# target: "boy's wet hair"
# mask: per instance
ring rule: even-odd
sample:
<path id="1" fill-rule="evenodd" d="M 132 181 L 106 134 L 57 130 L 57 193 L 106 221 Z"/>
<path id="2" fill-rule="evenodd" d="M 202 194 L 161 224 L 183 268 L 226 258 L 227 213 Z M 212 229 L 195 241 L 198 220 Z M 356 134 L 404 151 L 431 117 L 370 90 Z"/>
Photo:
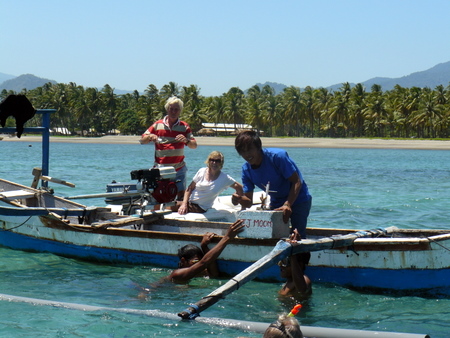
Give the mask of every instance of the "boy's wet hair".
<path id="1" fill-rule="evenodd" d="M 202 250 L 197 246 L 192 244 L 189 244 L 184 246 L 178 250 L 178 256 L 181 260 L 181 258 L 186 258 L 184 259 L 189 260 L 195 257 L 202 258 L 204 254 Z"/>

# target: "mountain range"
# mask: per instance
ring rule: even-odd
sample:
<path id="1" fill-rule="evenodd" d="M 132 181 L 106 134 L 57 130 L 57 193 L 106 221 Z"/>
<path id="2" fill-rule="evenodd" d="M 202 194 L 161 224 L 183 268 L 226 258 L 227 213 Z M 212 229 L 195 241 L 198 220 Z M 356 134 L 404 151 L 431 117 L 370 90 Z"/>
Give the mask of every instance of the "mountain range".
<path id="1" fill-rule="evenodd" d="M 43 78 L 37 77 L 31 74 L 26 74 L 15 77 L 11 75 L 0 73 L 0 80 L 5 79 L 0 85 L 0 92 L 4 89 L 8 90 L 12 90 L 16 92 L 20 92 L 24 89 L 31 90 L 42 86 L 47 83 L 51 82 L 52 84 L 56 84 L 56 81 Z"/>
<path id="2" fill-rule="evenodd" d="M 404 88 L 419 87 L 421 88 L 428 87 L 432 89 L 439 85 L 446 87 L 450 85 L 450 60 L 449 62 L 441 63 L 427 70 L 417 72 L 398 78 L 376 77 L 360 83 L 368 90 L 375 84 L 381 85 L 383 91 L 392 90 L 397 84 Z M 272 82 L 267 82 L 263 84 L 259 83 L 257 85 L 261 87 L 268 85 L 275 89 L 276 94 L 282 92 L 286 85 Z M 326 88 L 334 91 L 340 89 L 343 83 L 327 86 Z M 355 86 L 355 83 L 350 83 L 351 87 Z"/>
<path id="3" fill-rule="evenodd" d="M 427 70 L 417 72 L 398 78 L 375 77 L 361 83 L 368 91 L 375 84 L 381 85 L 383 91 L 392 90 L 396 84 L 404 88 L 417 87 L 428 87 L 432 89 L 439 85 L 446 87 L 450 84 L 450 60 L 449 62 L 441 63 Z M 56 81 L 38 77 L 31 74 L 26 74 L 18 76 L 8 75 L 10 74 L 0 73 L 0 92 L 4 89 L 19 92 L 25 89 L 30 90 L 42 86 L 47 82 L 56 83 Z M 282 92 L 288 86 L 283 84 L 272 82 L 267 82 L 263 84 L 259 83 L 255 84 L 261 87 L 268 85 L 274 88 L 276 94 Z M 342 87 L 342 83 L 325 87 L 331 90 L 337 90 Z M 132 93 L 132 90 L 115 90 L 116 94 Z M 350 83 L 351 87 L 356 84 Z"/>

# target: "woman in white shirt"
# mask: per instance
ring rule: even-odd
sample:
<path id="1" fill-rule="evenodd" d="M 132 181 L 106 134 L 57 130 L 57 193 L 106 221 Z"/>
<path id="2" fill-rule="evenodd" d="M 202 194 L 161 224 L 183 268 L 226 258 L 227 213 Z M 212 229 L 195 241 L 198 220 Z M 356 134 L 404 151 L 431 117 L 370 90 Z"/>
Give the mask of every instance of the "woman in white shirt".
<path id="1" fill-rule="evenodd" d="M 184 197 L 182 202 L 178 202 L 177 208 L 179 214 L 185 214 L 189 212 L 203 213 L 207 211 L 207 209 L 211 208 L 215 199 L 221 192 L 229 187 L 235 188 L 237 194 L 241 196 L 243 195 L 243 188 L 241 184 L 236 182 L 232 177 L 226 174 L 221 171 L 224 163 L 224 157 L 222 153 L 217 151 L 213 151 L 209 155 L 206 161 L 207 167 L 199 169 L 185 192 Z"/>

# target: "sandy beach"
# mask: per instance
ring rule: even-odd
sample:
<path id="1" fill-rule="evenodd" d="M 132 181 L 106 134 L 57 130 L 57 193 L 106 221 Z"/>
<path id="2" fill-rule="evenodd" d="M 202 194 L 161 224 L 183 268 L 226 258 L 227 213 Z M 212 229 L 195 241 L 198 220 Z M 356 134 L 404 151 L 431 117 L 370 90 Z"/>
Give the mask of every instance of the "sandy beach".
<path id="1" fill-rule="evenodd" d="M 418 149 L 441 150 L 450 150 L 450 141 L 434 140 L 418 140 L 414 139 L 408 140 L 382 139 L 322 138 L 272 138 L 262 137 L 263 147 L 279 147 L 283 148 L 292 147 L 317 148 L 361 148 L 384 149 Z M 62 137 L 50 136 L 50 142 L 91 143 L 120 144 L 139 144 L 139 140 L 140 136 L 120 136 L 86 137 Z M 199 145 L 215 146 L 234 146 L 234 137 L 204 137 L 195 137 Z M 20 139 L 16 137 L 11 137 L 8 135 L 0 135 L 4 139 L 0 142 L 41 142 L 41 136 L 31 136 L 23 135 Z"/>

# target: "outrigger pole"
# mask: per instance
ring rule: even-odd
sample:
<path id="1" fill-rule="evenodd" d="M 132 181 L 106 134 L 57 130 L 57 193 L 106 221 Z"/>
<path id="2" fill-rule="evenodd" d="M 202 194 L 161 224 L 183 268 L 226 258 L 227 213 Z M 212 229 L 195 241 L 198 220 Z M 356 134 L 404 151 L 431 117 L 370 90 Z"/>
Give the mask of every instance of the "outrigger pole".
<path id="1" fill-rule="evenodd" d="M 49 306 L 60 308 L 84 311 L 111 311 L 134 314 L 171 320 L 180 321 L 180 317 L 173 313 L 156 310 L 146 310 L 119 308 L 72 303 L 54 301 L 42 299 L 8 295 L 0 293 L 0 301 L 23 303 L 27 303 L 32 305 Z M 427 334 L 374 331 L 338 329 L 301 325 L 302 333 L 307 337 L 326 338 L 422 338 L 430 338 Z M 269 323 L 254 322 L 234 319 L 200 317 L 195 321 L 205 324 L 218 326 L 263 334 L 269 325 Z"/>
<path id="2" fill-rule="evenodd" d="M 177 314 L 184 319 L 195 319 L 200 313 L 242 286 L 249 281 L 253 279 L 261 273 L 288 256 L 294 255 L 299 253 L 306 252 L 317 251 L 342 247 L 351 246 L 357 238 L 377 237 L 395 232 L 399 229 L 396 226 L 366 231 L 359 231 L 349 234 L 330 237 L 326 237 L 315 240 L 304 239 L 299 242 L 292 244 L 281 239 L 272 250 L 271 252 L 264 256 L 220 287 L 194 304 L 190 305 L 187 309 Z"/>
<path id="3" fill-rule="evenodd" d="M 40 109 L 36 110 L 36 114 L 42 114 L 42 126 L 38 127 L 25 127 L 24 132 L 34 133 L 38 133 L 42 134 L 42 176 L 48 176 L 49 172 L 49 154 L 50 132 L 50 114 L 56 112 L 56 109 Z M 6 127 L 4 128 L 0 128 L 0 133 L 16 133 L 16 127 Z M 46 180 L 42 180 L 41 187 L 48 187 L 48 183 Z"/>
<path id="4" fill-rule="evenodd" d="M 182 321 L 176 314 L 165 312 L 158 310 L 147 310 L 123 308 L 116 308 L 64 302 L 25 297 L 5 294 L 0 294 L 0 301 L 24 303 L 30 304 L 34 306 L 50 306 L 60 308 L 84 311 L 112 311 L 146 316 L 160 318 L 177 321 Z M 325 338 L 431 338 L 425 334 L 415 334 L 391 332 L 341 329 L 306 326 L 302 325 L 301 329 L 304 335 L 308 337 Z M 204 324 L 236 329 L 242 330 L 246 332 L 255 332 L 262 335 L 269 325 L 269 323 L 255 322 L 230 319 L 200 317 L 195 321 Z"/>

